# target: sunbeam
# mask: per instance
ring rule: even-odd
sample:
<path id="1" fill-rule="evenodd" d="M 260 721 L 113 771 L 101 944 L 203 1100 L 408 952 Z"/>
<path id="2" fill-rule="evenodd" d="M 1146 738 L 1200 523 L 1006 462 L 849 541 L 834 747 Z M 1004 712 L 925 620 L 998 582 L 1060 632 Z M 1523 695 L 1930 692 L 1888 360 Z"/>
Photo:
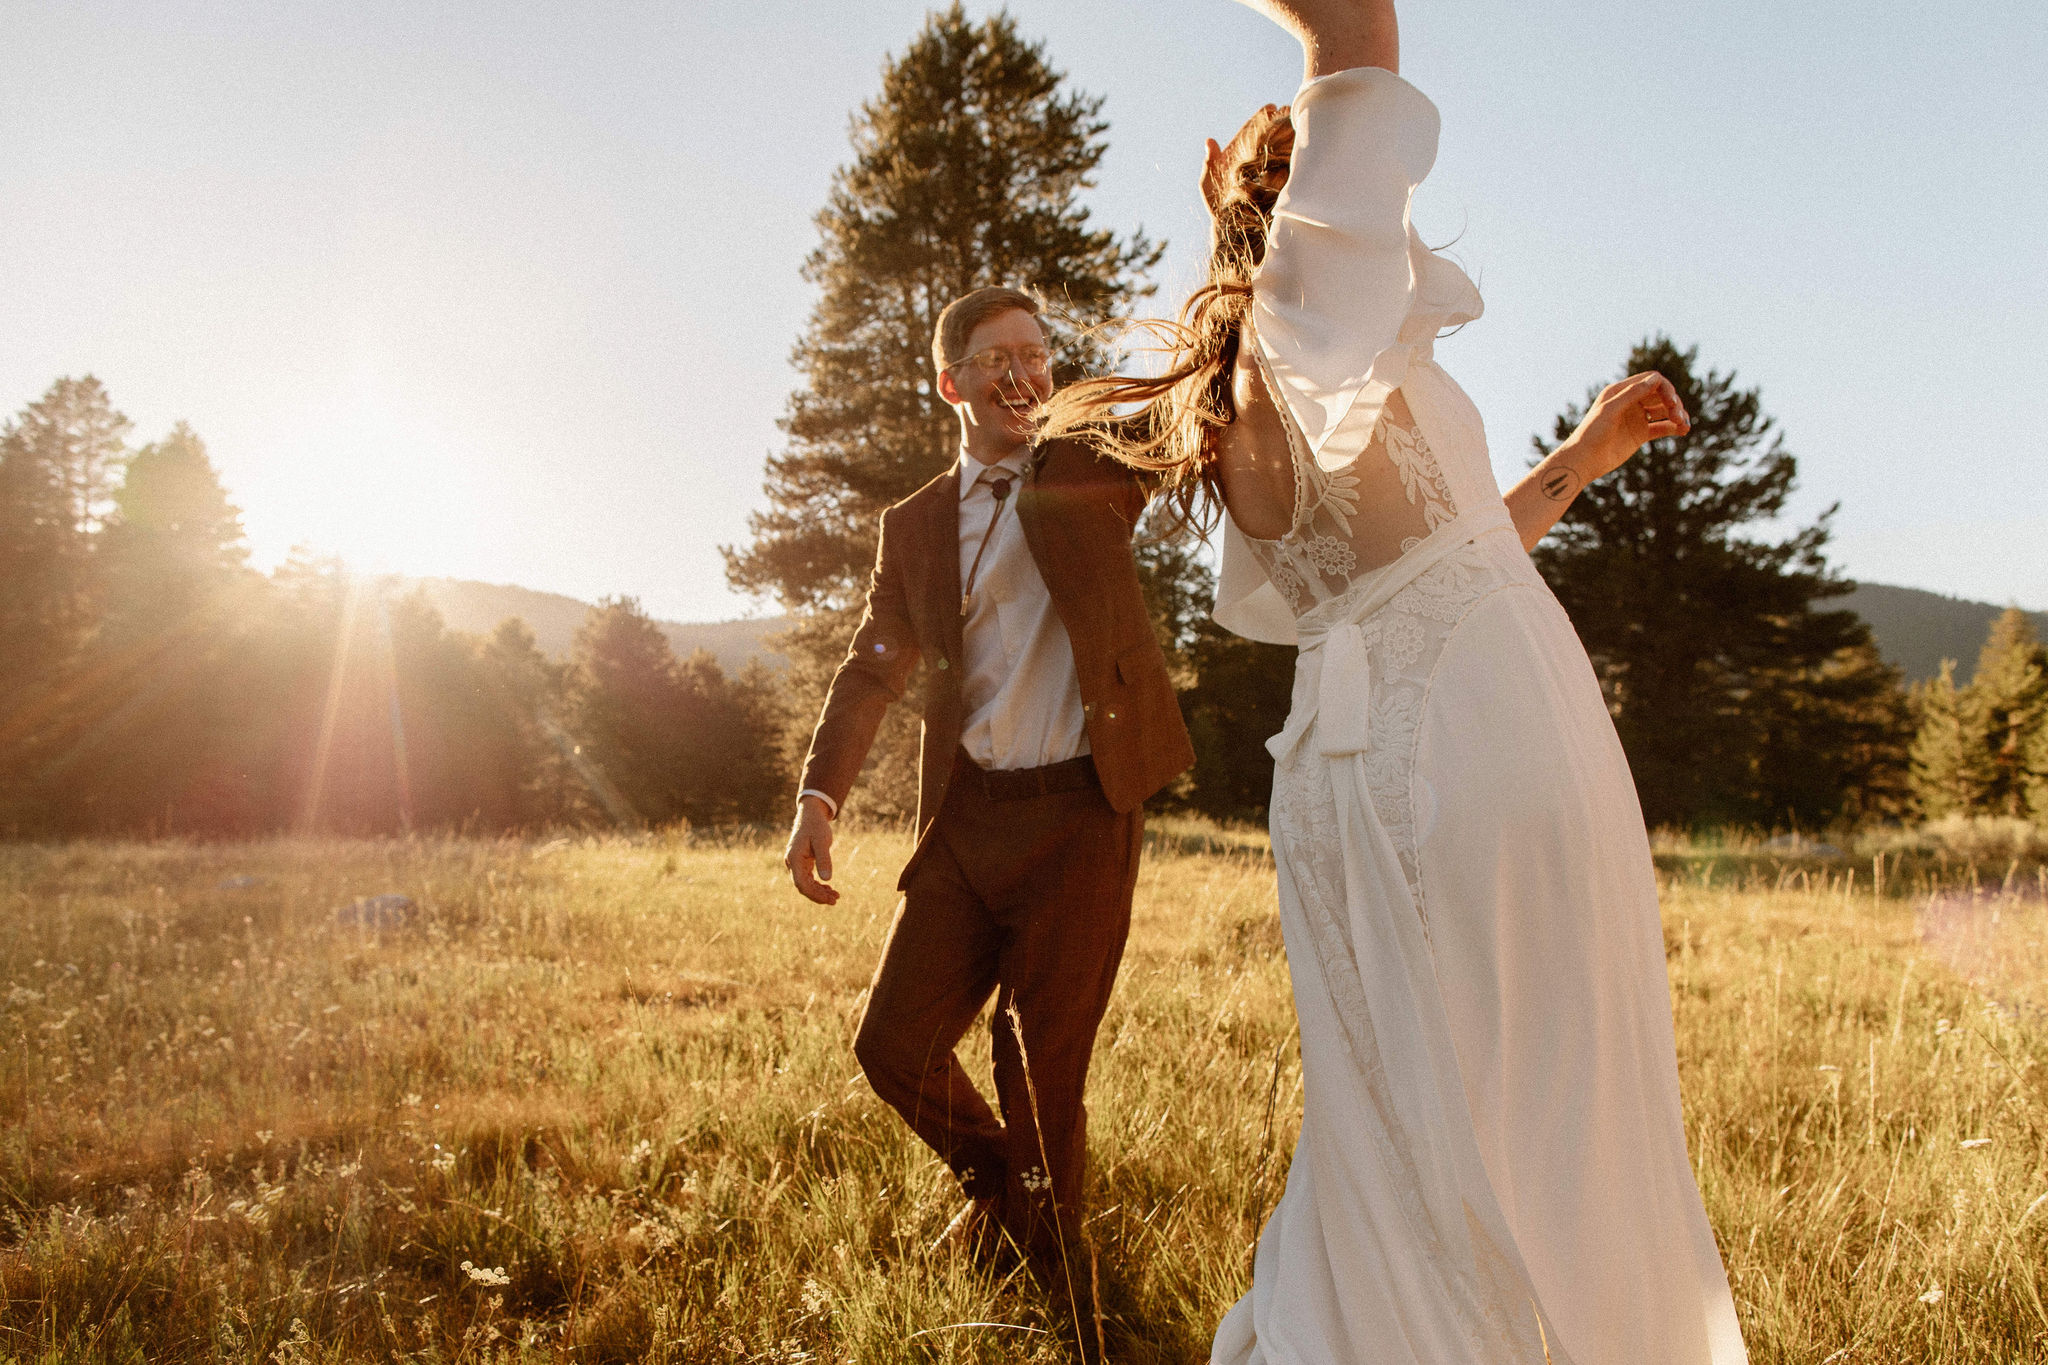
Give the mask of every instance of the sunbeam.
<path id="1" fill-rule="evenodd" d="M 310 834 L 317 830 L 333 742 L 338 722 L 349 658 L 352 651 L 355 625 L 364 584 L 361 576 L 351 573 L 337 632 L 334 660 L 326 692 L 320 731 L 306 793 L 301 821 L 301 831 Z"/>

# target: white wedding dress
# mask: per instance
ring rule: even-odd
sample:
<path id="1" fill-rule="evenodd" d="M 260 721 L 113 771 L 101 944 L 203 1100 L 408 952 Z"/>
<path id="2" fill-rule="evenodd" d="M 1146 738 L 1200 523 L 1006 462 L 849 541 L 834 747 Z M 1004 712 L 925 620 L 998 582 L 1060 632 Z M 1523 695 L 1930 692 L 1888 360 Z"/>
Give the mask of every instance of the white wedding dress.
<path id="1" fill-rule="evenodd" d="M 1434 161 L 1439 120 L 1432 103 L 1394 73 L 1365 67 L 1311 81 L 1293 104 L 1296 152 L 1253 297 L 1254 354 L 1288 424 L 1297 480 L 1294 526 L 1281 540 L 1257 541 L 1227 521 L 1216 619 L 1249 638 L 1300 645 L 1291 716 L 1270 747 L 1278 761 L 1270 816 L 1282 921 L 1301 1027 L 1305 1114 L 1286 1188 L 1257 1245 L 1252 1288 L 1220 1324 L 1211 1358 L 1220 1365 L 1728 1365 L 1746 1360 L 1728 1284 L 1688 1161 L 1680 1109 L 1664 950 L 1650 853 L 1629 770 L 1582 646 L 1512 530 L 1473 405 L 1431 358 L 1438 329 L 1479 316 L 1480 297 L 1462 271 L 1426 250 L 1408 223 L 1409 196 Z"/>

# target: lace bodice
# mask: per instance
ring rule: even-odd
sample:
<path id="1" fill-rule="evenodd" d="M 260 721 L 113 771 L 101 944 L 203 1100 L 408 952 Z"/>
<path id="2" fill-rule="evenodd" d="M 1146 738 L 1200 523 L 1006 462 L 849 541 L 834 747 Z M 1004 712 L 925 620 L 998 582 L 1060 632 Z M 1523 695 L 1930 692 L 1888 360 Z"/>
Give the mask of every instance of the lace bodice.
<path id="1" fill-rule="evenodd" d="M 1297 424 L 1282 410 L 1294 477 L 1294 508 L 1288 532 L 1276 539 L 1243 538 L 1274 589 L 1297 617 L 1347 592 L 1358 577 L 1394 562 L 1458 516 L 1458 503 L 1435 453 L 1398 390 L 1387 402 L 1364 450 L 1342 468 L 1325 469 L 1310 456 Z M 1262 361 L 1261 376 L 1273 390 L 1268 370 Z"/>

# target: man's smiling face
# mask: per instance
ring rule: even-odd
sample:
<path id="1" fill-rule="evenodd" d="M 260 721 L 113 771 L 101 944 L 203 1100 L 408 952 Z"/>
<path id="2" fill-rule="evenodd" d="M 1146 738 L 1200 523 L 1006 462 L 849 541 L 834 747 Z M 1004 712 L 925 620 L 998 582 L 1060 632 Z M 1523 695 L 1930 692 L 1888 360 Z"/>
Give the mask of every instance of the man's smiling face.
<path id="1" fill-rule="evenodd" d="M 961 360 L 940 374 L 939 394 L 961 414 L 964 441 L 971 455 L 991 463 L 1027 444 L 1034 430 L 1032 415 L 1037 405 L 1052 393 L 1050 376 L 1045 367 L 1030 362 L 1047 351 L 1045 336 L 1036 318 L 1021 309 L 1009 309 L 981 322 L 970 334 Z M 991 358 L 998 361 L 993 366 L 981 362 Z"/>

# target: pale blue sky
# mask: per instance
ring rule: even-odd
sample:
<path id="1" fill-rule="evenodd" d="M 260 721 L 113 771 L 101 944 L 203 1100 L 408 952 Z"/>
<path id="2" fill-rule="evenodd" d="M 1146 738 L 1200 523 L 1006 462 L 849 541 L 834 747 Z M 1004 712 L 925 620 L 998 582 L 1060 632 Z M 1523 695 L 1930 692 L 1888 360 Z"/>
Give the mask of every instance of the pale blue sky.
<path id="1" fill-rule="evenodd" d="M 636 4 L 7 2 L 0 16 L 0 408 L 15 411 L 60 374 L 97 373 L 146 439 L 187 418 L 209 443 L 266 566 L 303 541 L 374 568 L 512 582 L 584 596 L 632 592 L 663 617 L 710 620 L 748 609 L 725 588 L 716 545 L 741 539 L 793 375 L 786 358 L 814 297 L 797 275 L 855 104 L 876 90 L 880 61 L 912 36 L 927 6 L 907 0 Z M 1488 314 L 1438 350 L 1487 416 L 1497 470 L 1518 473 L 1532 433 L 1656 328 L 1762 388 L 1802 465 L 1801 518 L 1839 499 L 1836 562 L 1861 577 L 2048 607 L 2048 446 L 2040 416 L 2048 335 L 2048 118 L 2039 92 L 2048 32 L 2035 5 L 1984 5 L 1960 17 L 1926 5 L 1449 2 L 1404 5 L 1404 70 L 1444 111 L 1443 155 L 1417 206 L 1426 237 L 1446 240 L 1483 286 Z M 1202 137 L 1293 91 L 1299 58 L 1291 42 L 1227 0 L 1019 0 L 1009 11 L 1083 90 L 1105 95 L 1112 150 L 1090 201 L 1100 223 L 1171 239 L 1162 298 L 1194 279 L 1203 230 L 1191 179 Z"/>

